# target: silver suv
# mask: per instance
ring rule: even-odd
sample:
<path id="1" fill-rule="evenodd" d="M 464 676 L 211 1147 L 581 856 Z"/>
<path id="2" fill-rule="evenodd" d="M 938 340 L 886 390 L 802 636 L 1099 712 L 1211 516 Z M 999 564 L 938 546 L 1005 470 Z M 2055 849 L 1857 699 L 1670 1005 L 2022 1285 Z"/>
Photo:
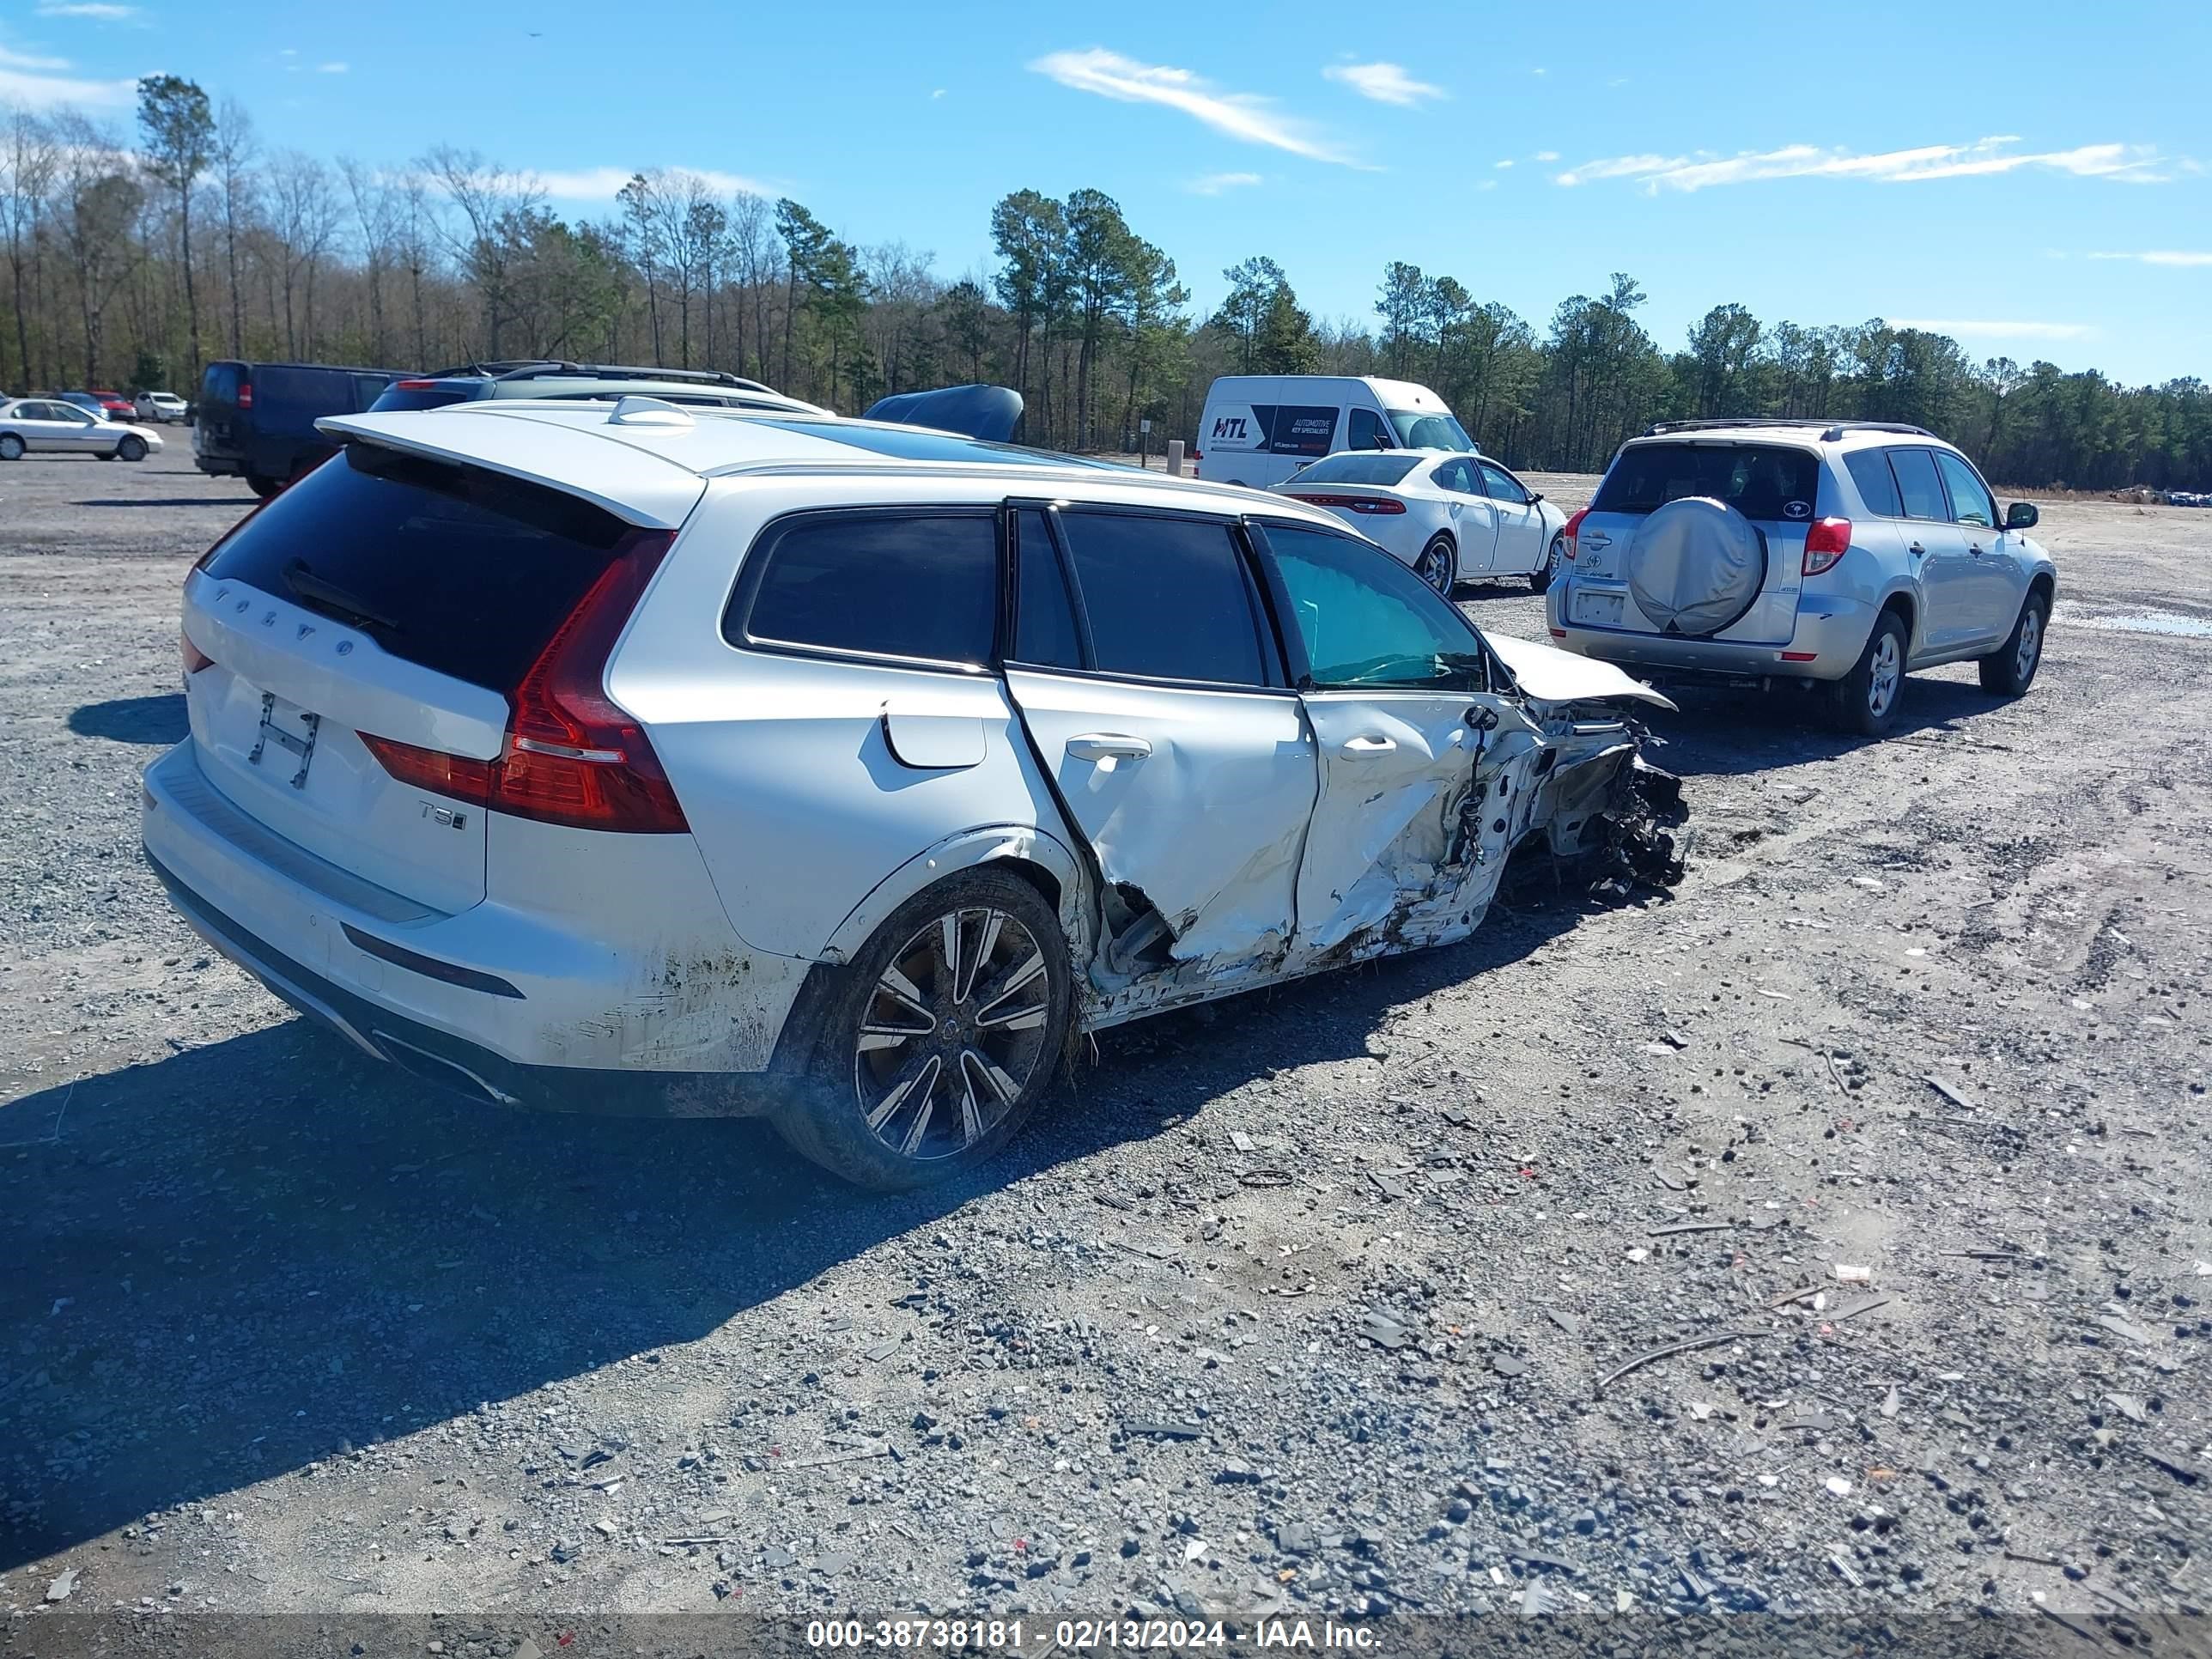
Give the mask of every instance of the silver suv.
<path id="1" fill-rule="evenodd" d="M 1962 453 L 1920 427 L 1850 422 L 1702 420 L 1659 423 L 1619 451 L 1591 503 L 1566 523 L 1566 575 L 1547 592 L 1549 634 L 1564 649 L 1678 678 L 1808 682 L 1823 692 L 1844 729 L 1880 737 L 1896 722 L 1906 672 L 1973 659 L 1985 690 L 2014 697 L 2027 691 L 2039 665 L 2055 592 L 2055 563 L 2026 532 L 2039 522 L 2035 506 L 2018 501 L 2001 514 L 1990 488 Z"/>

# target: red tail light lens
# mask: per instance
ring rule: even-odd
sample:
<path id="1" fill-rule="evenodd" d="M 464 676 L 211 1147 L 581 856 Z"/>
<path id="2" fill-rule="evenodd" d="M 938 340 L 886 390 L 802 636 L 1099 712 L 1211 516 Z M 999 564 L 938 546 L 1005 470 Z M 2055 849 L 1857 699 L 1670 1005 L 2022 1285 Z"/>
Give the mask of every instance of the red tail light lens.
<path id="1" fill-rule="evenodd" d="M 180 629 L 179 638 L 183 672 L 187 678 L 212 665 L 213 659 L 198 648 L 189 637 Z"/>
<path id="2" fill-rule="evenodd" d="M 1394 498 L 1333 494 L 1308 494 L 1293 492 L 1293 498 L 1320 507 L 1370 515 L 1402 515 L 1407 510 L 1404 503 Z"/>
<path id="3" fill-rule="evenodd" d="M 434 389 L 438 384 L 436 380 L 429 379 L 404 379 L 392 383 L 396 390 L 419 391 Z"/>
<path id="4" fill-rule="evenodd" d="M 576 828 L 631 833 L 684 833 L 689 824 L 643 729 L 607 698 L 604 685 L 606 665 L 615 641 L 674 538 L 672 532 L 638 532 L 629 537 L 511 693 L 512 713 L 502 756 L 495 761 L 471 760 L 364 734 L 363 741 L 391 775 L 416 787 L 523 817 Z"/>
<path id="5" fill-rule="evenodd" d="M 1572 562 L 1577 556 L 1577 533 L 1580 526 L 1590 510 L 1585 507 L 1577 510 L 1569 518 L 1563 527 L 1562 534 L 1565 539 L 1563 549 L 1564 557 Z"/>
<path id="6" fill-rule="evenodd" d="M 1832 568 L 1850 549 L 1853 526 L 1848 519 L 1826 516 L 1808 526 L 1802 560 L 1802 574 L 1807 576 L 1820 574 Z"/>
<path id="7" fill-rule="evenodd" d="M 240 410 L 250 410 L 253 406 L 253 393 L 251 381 L 245 381 L 239 386 L 235 404 Z"/>

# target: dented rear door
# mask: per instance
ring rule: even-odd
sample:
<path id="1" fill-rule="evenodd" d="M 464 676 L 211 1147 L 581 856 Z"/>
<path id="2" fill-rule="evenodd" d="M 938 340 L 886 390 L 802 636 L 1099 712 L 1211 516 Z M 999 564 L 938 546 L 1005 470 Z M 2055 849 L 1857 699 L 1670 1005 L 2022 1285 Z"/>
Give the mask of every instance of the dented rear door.
<path id="1" fill-rule="evenodd" d="M 1158 514 L 1016 507 L 1018 620 L 1005 679 L 1043 766 L 1121 906 L 1139 920 L 1157 913 L 1173 960 L 1231 962 L 1281 953 L 1291 939 L 1300 852 L 1316 793 L 1316 768 L 1296 694 L 1289 689 L 1234 525 L 1228 520 Z"/>

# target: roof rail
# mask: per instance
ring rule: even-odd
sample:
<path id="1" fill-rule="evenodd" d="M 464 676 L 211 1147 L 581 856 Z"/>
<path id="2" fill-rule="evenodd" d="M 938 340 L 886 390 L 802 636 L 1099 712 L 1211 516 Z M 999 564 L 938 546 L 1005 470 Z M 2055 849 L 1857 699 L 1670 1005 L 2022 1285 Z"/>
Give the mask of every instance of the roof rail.
<path id="1" fill-rule="evenodd" d="M 1678 432 L 1754 427 L 1790 428 L 1821 430 L 1824 441 L 1837 441 L 1848 431 L 1878 431 L 1934 438 L 1937 435 L 1919 426 L 1891 422 L 1791 417 L 1744 416 L 1741 417 L 1711 417 L 1656 422 L 1647 428 L 1643 436 L 1653 436 Z"/>
<path id="2" fill-rule="evenodd" d="M 489 378 L 509 380 L 560 376 L 620 379 L 629 378 L 709 385 L 767 392 L 773 388 L 721 371 L 576 362 L 562 360 L 547 360 L 499 368 Z"/>

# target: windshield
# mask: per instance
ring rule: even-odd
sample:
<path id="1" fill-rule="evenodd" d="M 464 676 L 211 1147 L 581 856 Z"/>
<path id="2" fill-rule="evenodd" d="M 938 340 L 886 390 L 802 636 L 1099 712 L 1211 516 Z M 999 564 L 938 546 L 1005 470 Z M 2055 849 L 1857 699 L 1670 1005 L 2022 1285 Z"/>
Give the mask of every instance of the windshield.
<path id="1" fill-rule="evenodd" d="M 1399 483 L 1414 465 L 1416 458 L 1400 455 L 1346 452 L 1322 459 L 1299 471 L 1288 483 L 1292 486 L 1316 483 L 1328 483 L 1389 486 Z"/>
<path id="2" fill-rule="evenodd" d="M 1477 447 L 1449 413 L 1410 410 L 1391 410 L 1389 416 L 1398 435 L 1401 446 L 1407 448 L 1471 452 Z"/>

